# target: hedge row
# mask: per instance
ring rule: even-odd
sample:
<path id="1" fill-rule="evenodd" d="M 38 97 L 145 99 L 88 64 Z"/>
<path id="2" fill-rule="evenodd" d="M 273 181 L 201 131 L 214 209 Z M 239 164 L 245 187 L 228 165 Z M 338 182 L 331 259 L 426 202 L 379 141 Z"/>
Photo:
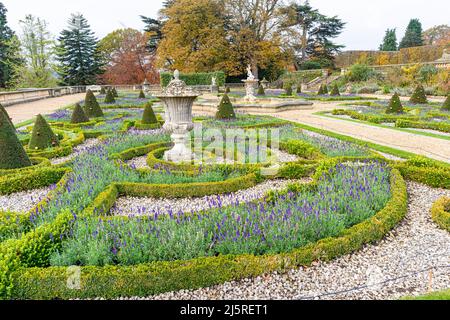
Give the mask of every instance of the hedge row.
<path id="1" fill-rule="evenodd" d="M 360 113 L 356 112 L 358 111 L 350 110 L 336 109 L 332 111 L 332 115 L 344 115 L 349 116 L 353 119 L 363 121 L 365 121 L 377 124 L 386 123 L 394 123 L 399 120 L 412 121 L 418 121 L 421 119 L 416 116 L 410 116 L 406 117 L 390 115 L 372 115 Z"/>
<path id="2" fill-rule="evenodd" d="M 442 197 L 436 201 L 433 205 L 431 209 L 431 215 L 434 222 L 438 224 L 441 228 L 446 230 L 450 232 L 450 198 L 446 197 Z"/>
<path id="3" fill-rule="evenodd" d="M 450 133 L 450 124 L 442 122 L 429 122 L 419 121 L 401 120 L 397 120 L 396 123 L 396 127 L 401 128 L 410 128 L 425 129 L 436 130 L 438 131 Z"/>
<path id="4" fill-rule="evenodd" d="M 422 167 L 422 166 L 415 165 L 409 161 L 401 163 L 396 163 L 395 166 L 401 173 L 405 179 L 414 181 L 425 184 L 432 187 L 437 188 L 450 189 L 450 172 L 449 168 L 433 166 Z"/>
<path id="5" fill-rule="evenodd" d="M 8 175 L 22 174 L 23 173 L 33 171 L 38 168 L 46 167 L 51 166 L 51 162 L 47 158 L 39 157 L 34 157 L 30 159 L 33 165 L 33 166 L 14 169 L 0 169 L 0 177 Z"/>
<path id="6" fill-rule="evenodd" d="M 218 71 L 219 72 L 203 73 L 180 73 L 180 79 L 184 81 L 188 86 L 203 85 L 211 85 L 213 77 L 216 77 L 216 84 L 219 86 L 224 86 L 225 84 L 226 77 L 224 72 Z M 167 87 L 173 77 L 173 73 L 163 72 L 160 75 L 160 81 L 162 87 Z"/>
<path id="7" fill-rule="evenodd" d="M 281 272 L 300 266 L 309 266 L 315 261 L 328 261 L 340 256 L 354 252 L 366 244 L 381 240 L 384 236 L 404 218 L 407 208 L 407 198 L 406 185 L 399 172 L 393 168 L 391 175 L 392 197 L 384 209 L 371 218 L 346 230 L 339 236 L 332 238 L 327 238 L 288 253 L 273 255 L 256 256 L 252 255 L 232 255 L 192 259 L 188 261 L 156 262 L 132 266 L 81 267 L 80 289 L 76 290 L 68 288 L 67 281 L 69 275 L 65 267 L 35 268 L 27 268 L 17 269 L 10 277 L 9 296 L 18 299 L 50 299 L 93 298 L 97 297 L 110 298 L 116 298 L 124 296 L 145 296 L 184 289 L 195 289 L 249 277 L 254 277 L 269 272 L 277 271 Z"/>
<path id="8" fill-rule="evenodd" d="M 162 124 L 160 123 L 144 124 L 140 121 L 136 121 L 134 124 L 134 128 L 138 130 L 152 130 L 161 128 Z"/>
<path id="9" fill-rule="evenodd" d="M 291 154 L 296 155 L 302 158 L 307 159 L 321 159 L 325 157 L 316 147 L 307 142 L 299 140 L 290 140 L 286 142 L 280 142 L 280 149 L 285 151 Z"/>

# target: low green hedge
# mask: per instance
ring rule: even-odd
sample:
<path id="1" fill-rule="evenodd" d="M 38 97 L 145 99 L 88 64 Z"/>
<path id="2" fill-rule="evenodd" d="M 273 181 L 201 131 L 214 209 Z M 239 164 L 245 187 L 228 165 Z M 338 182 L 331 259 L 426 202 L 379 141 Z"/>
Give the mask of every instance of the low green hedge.
<path id="1" fill-rule="evenodd" d="M 134 128 L 137 130 L 152 130 L 161 128 L 161 123 L 146 124 L 142 124 L 142 122 L 140 121 L 136 121 L 134 124 Z"/>
<path id="2" fill-rule="evenodd" d="M 81 267 L 81 287 L 78 291 L 67 287 L 67 268 L 61 267 L 39 268 L 15 268 L 12 273 L 3 273 L 3 278 L 7 280 L 6 284 L 2 281 L 7 297 L 18 299 L 50 299 L 93 298 L 97 297 L 110 298 L 116 298 L 126 296 L 145 296 L 184 289 L 194 289 L 255 276 L 274 271 L 282 272 L 300 266 L 309 266 L 315 261 L 328 261 L 340 256 L 354 252 L 366 244 L 379 241 L 403 219 L 407 210 L 407 198 L 406 185 L 401 175 L 397 170 L 393 169 L 391 175 L 392 196 L 386 207 L 371 218 L 346 230 L 340 235 L 334 238 L 327 238 L 287 253 L 272 255 L 257 256 L 251 255 L 232 255 L 192 259 L 188 261 L 156 262 L 132 266 Z M 2 259 L 1 264 L 9 260 Z M 64 215 L 58 219 L 64 219 Z M 0 246 L 0 255 L 2 251 Z"/>
<path id="3" fill-rule="evenodd" d="M 431 122 L 417 121 L 401 120 L 397 120 L 396 123 L 396 127 L 401 128 L 407 128 L 426 129 L 433 130 L 450 133 L 450 124 L 441 122 Z"/>
<path id="4" fill-rule="evenodd" d="M 21 174 L 26 172 L 33 171 L 39 168 L 51 166 L 51 162 L 47 158 L 39 157 L 34 157 L 30 159 L 33 165 L 29 167 L 26 167 L 14 169 L 0 169 L 0 177 L 4 176 L 9 175 Z"/>
<path id="5" fill-rule="evenodd" d="M 443 198 L 438 199 L 433 205 L 431 209 L 431 215 L 434 222 L 438 224 L 441 228 L 450 232 L 450 198 L 446 197 L 441 197 Z"/>
<path id="6" fill-rule="evenodd" d="M 286 142 L 280 142 L 280 149 L 285 151 L 291 154 L 296 155 L 302 158 L 307 159 L 320 159 L 325 157 L 316 147 L 307 142 L 299 140 L 290 140 Z"/>
<path id="7" fill-rule="evenodd" d="M 408 161 L 403 163 L 396 163 L 394 168 L 397 168 L 406 179 L 414 181 L 425 184 L 432 187 L 437 188 L 450 189 L 450 170 L 447 168 L 434 167 L 432 166 L 427 167 L 423 167 L 415 165 Z"/>
<path id="8" fill-rule="evenodd" d="M 72 145 L 68 144 L 70 145 L 63 145 L 59 147 L 46 149 L 47 150 L 36 151 L 26 148 L 27 153 L 32 157 L 41 157 L 49 159 L 63 157 L 70 155 L 73 151 Z"/>
<path id="9" fill-rule="evenodd" d="M 384 123 L 394 123 L 399 120 L 412 121 L 417 121 L 421 118 L 412 116 L 404 117 L 396 115 L 373 115 L 360 113 L 353 110 L 336 109 L 332 111 L 332 115 L 344 115 L 349 116 L 353 119 L 359 120 L 361 121 L 365 121 L 377 124 Z"/>
<path id="10" fill-rule="evenodd" d="M 219 86 L 224 86 L 226 78 L 225 73 L 221 71 L 206 73 L 180 73 L 180 79 L 184 81 L 188 86 L 201 85 L 211 85 L 212 81 L 212 77 L 216 77 L 216 84 Z M 161 86 L 165 88 L 169 84 L 173 77 L 173 74 L 169 72 L 160 72 L 160 78 Z"/>

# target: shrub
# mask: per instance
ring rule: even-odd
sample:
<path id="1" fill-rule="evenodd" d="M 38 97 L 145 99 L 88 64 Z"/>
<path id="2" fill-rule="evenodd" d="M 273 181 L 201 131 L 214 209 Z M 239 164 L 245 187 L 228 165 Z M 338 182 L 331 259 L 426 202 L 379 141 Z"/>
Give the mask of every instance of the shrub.
<path id="1" fill-rule="evenodd" d="M 227 94 L 224 94 L 222 98 L 218 107 L 218 110 L 215 116 L 216 119 L 227 120 L 236 119 L 236 115 L 234 111 L 233 106 Z"/>
<path id="2" fill-rule="evenodd" d="M 29 144 L 29 148 L 32 150 L 41 150 L 54 147 L 59 146 L 59 142 L 58 138 L 54 133 L 49 125 L 43 116 L 39 114 L 36 118 L 31 138 Z"/>
<path id="3" fill-rule="evenodd" d="M 289 83 L 284 86 L 285 94 L 287 96 L 292 96 L 293 94 L 292 85 Z"/>
<path id="4" fill-rule="evenodd" d="M 115 87 L 114 86 L 111 90 L 113 94 L 114 98 L 118 98 L 119 96 L 117 91 Z"/>
<path id="5" fill-rule="evenodd" d="M 16 131 L 5 109 L 4 111 L 0 109 L 0 169 L 11 169 L 20 168 L 24 167 L 31 166 L 31 162 L 26 153 L 16 134 Z"/>
<path id="6" fill-rule="evenodd" d="M 417 104 L 425 104 L 428 102 L 427 99 L 423 86 L 419 84 L 416 88 L 413 94 L 410 99 L 410 103 Z"/>
<path id="7" fill-rule="evenodd" d="M 302 87 L 301 86 L 303 85 L 299 84 L 297 86 L 297 91 L 296 89 L 297 94 L 301 94 L 302 92 Z"/>
<path id="8" fill-rule="evenodd" d="M 264 96 L 265 95 L 265 91 L 262 85 L 259 85 L 257 94 L 260 95 Z"/>
<path id="9" fill-rule="evenodd" d="M 332 88 L 330 94 L 332 96 L 340 96 L 339 88 L 337 84 L 338 83 L 335 83 Z"/>
<path id="10" fill-rule="evenodd" d="M 322 84 L 319 89 L 318 93 L 316 94 L 320 95 L 324 95 L 328 94 L 328 88 L 326 84 Z"/>
<path id="11" fill-rule="evenodd" d="M 89 122 L 89 118 L 84 111 L 81 106 L 77 103 L 74 108 L 71 118 L 71 123 L 73 124 L 84 123 Z"/>
<path id="12" fill-rule="evenodd" d="M 180 73 L 180 79 L 184 81 L 188 86 L 201 85 L 210 85 L 212 81 L 212 77 L 216 77 L 217 81 L 216 82 L 218 86 L 224 86 L 226 77 L 224 72 L 218 71 L 220 72 L 202 73 Z M 173 74 L 169 72 L 162 72 L 160 75 L 161 83 L 161 87 L 165 87 L 169 84 L 173 77 Z"/>
<path id="13" fill-rule="evenodd" d="M 115 99 L 113 91 L 110 89 L 109 91 L 108 89 L 106 96 L 104 100 L 104 103 L 109 104 L 113 104 L 115 103 Z"/>
<path id="14" fill-rule="evenodd" d="M 100 94 L 104 95 L 105 93 L 106 95 L 106 91 L 105 87 L 101 87 Z"/>
<path id="15" fill-rule="evenodd" d="M 225 93 L 230 93 L 231 89 L 230 91 L 230 87 L 227 86 L 225 90 Z"/>
<path id="16" fill-rule="evenodd" d="M 398 114 L 403 113 L 403 107 L 398 94 L 396 93 L 395 93 L 390 100 L 389 104 L 386 110 L 386 112 L 387 114 L 396 113 Z"/>
<path id="17" fill-rule="evenodd" d="M 447 96 L 446 100 L 445 100 L 443 105 L 441 109 L 446 111 L 450 111 L 450 92 Z"/>
<path id="18" fill-rule="evenodd" d="M 374 73 L 372 69 L 368 66 L 364 64 L 356 64 L 352 65 L 347 75 L 348 80 L 351 82 L 361 82 L 369 80 L 373 75 Z"/>
<path id="19" fill-rule="evenodd" d="M 14 124 L 12 122 L 11 117 L 10 119 L 9 115 L 6 110 L 3 106 L 3 105 L 0 104 L 0 113 L 4 112 L 3 113 L 6 115 L 6 119 L 14 128 Z"/>
<path id="20" fill-rule="evenodd" d="M 140 90 L 140 92 L 138 98 L 141 99 L 146 99 L 146 97 L 143 91 L 144 90 Z"/>
<path id="21" fill-rule="evenodd" d="M 435 202 L 431 210 L 431 213 L 433 221 L 437 223 L 441 228 L 450 232 L 450 198 L 444 197 L 442 197 Z"/>
<path id="22" fill-rule="evenodd" d="M 145 105 L 145 107 L 141 123 L 144 124 L 154 124 L 159 123 L 154 112 L 152 108 L 152 104 L 153 103 L 149 102 Z"/>
<path id="23" fill-rule="evenodd" d="M 104 115 L 102 109 L 101 109 L 95 96 L 92 92 L 91 90 L 88 90 L 86 94 L 84 109 L 84 110 L 86 114 L 89 118 L 94 117 L 103 117 Z"/>

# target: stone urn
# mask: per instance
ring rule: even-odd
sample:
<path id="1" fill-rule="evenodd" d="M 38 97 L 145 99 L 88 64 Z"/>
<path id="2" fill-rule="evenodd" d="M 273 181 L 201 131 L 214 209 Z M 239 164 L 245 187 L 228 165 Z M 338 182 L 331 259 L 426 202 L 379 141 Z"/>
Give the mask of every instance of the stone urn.
<path id="1" fill-rule="evenodd" d="M 192 119 L 192 107 L 195 100 L 199 95 L 190 88 L 186 86 L 185 82 L 179 79 L 179 73 L 177 69 L 174 73 L 174 78 L 164 90 L 162 93 L 156 96 L 158 98 L 163 102 L 165 110 L 165 123 L 163 127 L 166 131 L 171 132 L 171 138 L 174 144 L 174 148 L 164 153 L 164 159 L 167 161 L 171 161 L 176 163 L 189 162 L 192 160 L 193 155 L 190 144 L 190 137 L 189 133 L 194 127 Z"/>

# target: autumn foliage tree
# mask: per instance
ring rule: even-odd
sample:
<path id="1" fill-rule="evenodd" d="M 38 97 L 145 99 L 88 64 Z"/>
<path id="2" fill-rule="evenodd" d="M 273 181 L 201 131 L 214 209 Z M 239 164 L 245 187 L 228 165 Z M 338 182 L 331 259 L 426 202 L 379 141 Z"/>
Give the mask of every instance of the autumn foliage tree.
<path id="1" fill-rule="evenodd" d="M 155 55 L 147 50 L 148 39 L 148 35 L 133 29 L 119 29 L 109 34 L 100 41 L 99 47 L 105 60 L 108 61 L 105 72 L 101 77 L 102 81 L 107 84 L 136 84 L 143 83 L 146 78 L 151 83 L 159 83 L 159 76 L 155 66 Z"/>

